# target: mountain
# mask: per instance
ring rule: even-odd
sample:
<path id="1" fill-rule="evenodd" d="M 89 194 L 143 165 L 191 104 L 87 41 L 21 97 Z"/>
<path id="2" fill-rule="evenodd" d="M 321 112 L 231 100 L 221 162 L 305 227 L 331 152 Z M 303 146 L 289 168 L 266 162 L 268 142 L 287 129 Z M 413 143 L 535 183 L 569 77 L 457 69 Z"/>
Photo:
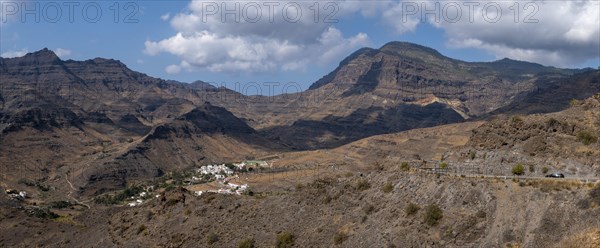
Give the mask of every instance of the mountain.
<path id="1" fill-rule="evenodd" d="M 548 111 L 560 111 L 569 100 L 564 96 L 553 105 L 527 102 L 531 95 L 539 95 L 543 89 L 552 92 L 558 87 L 567 87 L 577 80 L 577 87 L 570 87 L 572 98 L 583 99 L 598 91 L 598 85 L 589 80 L 581 80 L 581 73 L 594 73 L 594 69 L 578 70 L 548 67 L 538 64 L 507 59 L 490 62 L 466 62 L 446 57 L 433 49 L 407 42 L 391 42 L 378 49 L 366 48 L 360 49 L 343 60 L 335 70 L 317 81 L 305 92 L 285 96 L 294 101 L 285 101 L 284 96 L 272 99 L 270 106 L 260 108 L 269 110 L 265 113 L 243 117 L 254 127 L 273 138 L 281 138 L 288 146 L 300 149 L 332 148 L 369 136 L 468 120 L 485 118 L 492 113 L 502 112 L 511 113 L 514 109 L 512 105 L 526 104 L 530 108 L 544 108 Z M 237 115 L 254 112 L 246 108 L 242 113 L 233 107 L 232 111 Z M 548 94 L 542 96 L 547 102 L 558 100 Z"/>
<path id="2" fill-rule="evenodd" d="M 242 160 L 253 154 L 259 154 L 279 147 L 261 136 L 244 122 L 225 109 L 205 101 L 220 90 L 199 80 L 191 84 L 153 78 L 141 73 L 133 71 L 119 61 L 100 58 L 85 61 L 61 60 L 50 50 L 44 49 L 18 58 L 0 59 L 0 100 L 0 154 L 3 176 L 14 183 L 25 178 L 47 182 L 64 189 L 64 180 L 69 178 L 80 193 L 93 195 L 123 187 L 128 181 L 154 178 L 167 172 L 210 163 Z"/>
<path id="3" fill-rule="evenodd" d="M 192 166 L 217 162 L 237 161 L 277 152 L 336 148 L 371 136 L 490 117 L 499 114 L 550 112 L 565 109 L 572 98 L 582 99 L 598 91 L 598 70 L 580 70 L 562 69 L 507 59 L 491 62 L 465 62 L 447 57 L 430 48 L 405 42 L 391 42 L 378 49 L 362 48 L 344 59 L 336 69 L 313 84 L 307 91 L 270 97 L 245 95 L 199 81 L 190 84 L 155 78 L 131 70 L 118 60 L 99 58 L 84 61 L 62 60 L 47 48 L 18 58 L 0 58 L 0 153 L 7 176 L 14 181 L 27 177 L 55 183 L 57 187 L 64 187 L 65 177 L 72 177 L 78 192 L 85 194 L 97 194 L 121 187 L 129 181 L 153 178 L 167 172 Z"/>
<path id="4" fill-rule="evenodd" d="M 305 247 L 429 246 L 434 247 L 598 247 L 600 219 L 600 142 L 600 119 L 599 70 L 572 70 L 507 59 L 491 62 L 466 62 L 449 58 L 432 49 L 410 43 L 392 42 L 378 49 L 363 48 L 344 59 L 336 69 L 312 85 L 307 91 L 270 97 L 245 95 L 199 81 L 190 84 L 156 78 L 136 72 L 117 60 L 98 58 L 84 61 L 62 60 L 46 49 L 17 58 L 0 58 L 0 231 L 0 247 L 126 247 L 133 246 L 234 247 L 291 245 Z M 267 158 L 270 168 L 250 169 L 221 181 L 195 184 L 198 166 Z M 217 188 L 236 185 L 250 185 L 243 195 L 225 194 Z M 568 178 L 548 179 L 543 176 L 557 171 L 565 174 Z M 520 164 L 524 177 L 512 175 Z"/>

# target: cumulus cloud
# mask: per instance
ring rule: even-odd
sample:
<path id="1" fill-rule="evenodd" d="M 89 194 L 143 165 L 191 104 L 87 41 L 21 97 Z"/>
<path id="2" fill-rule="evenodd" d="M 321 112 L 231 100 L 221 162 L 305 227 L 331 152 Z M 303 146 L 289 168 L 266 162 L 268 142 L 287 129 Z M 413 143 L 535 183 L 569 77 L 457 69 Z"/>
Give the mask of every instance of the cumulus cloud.
<path id="1" fill-rule="evenodd" d="M 180 73 L 182 68 L 178 65 L 170 65 L 166 67 L 165 70 L 168 74 L 176 74 Z"/>
<path id="2" fill-rule="evenodd" d="M 145 53 L 152 55 L 163 53 L 173 54 L 181 59 L 181 63 L 170 67 L 169 71 L 173 73 L 201 68 L 216 72 L 257 72 L 303 70 L 310 64 L 326 64 L 338 61 L 356 49 L 370 44 L 368 30 L 346 35 L 338 28 L 343 22 L 361 15 L 368 20 L 373 21 L 399 36 L 418 30 L 426 22 L 443 31 L 447 46 L 458 48 L 473 48 L 483 50 L 500 58 L 507 57 L 558 66 L 572 66 L 600 56 L 600 2 L 592 0 L 571 1 L 499 2 L 461 0 L 447 1 L 426 0 L 418 1 L 384 1 L 336 1 L 330 6 L 321 1 L 317 7 L 313 1 L 289 2 L 191 1 L 186 11 L 167 16 L 174 31 L 173 35 L 160 40 L 149 40 L 145 42 Z"/>
<path id="3" fill-rule="evenodd" d="M 7 58 L 21 57 L 28 53 L 28 51 L 27 49 L 24 49 L 20 50 L 13 50 L 4 52 L 0 54 L 0 57 Z"/>
<path id="4" fill-rule="evenodd" d="M 506 57 L 557 66 L 570 66 L 583 63 L 587 60 L 600 57 L 600 1 L 548 1 L 546 2 L 519 2 L 519 6 L 512 2 L 498 2 L 486 6 L 486 2 L 482 2 L 475 6 L 470 20 L 467 16 L 467 11 L 462 2 L 456 2 L 462 6 L 463 16 L 455 22 L 450 22 L 442 15 L 438 23 L 431 17 L 426 20 L 444 30 L 447 38 L 447 44 L 453 47 L 464 47 L 481 49 L 493 54 L 498 58 Z M 441 1 L 441 8 L 448 3 Z M 429 2 L 430 6 L 437 2 Z"/>
<path id="5" fill-rule="evenodd" d="M 338 61 L 344 56 L 356 49 L 370 44 L 369 37 L 364 33 L 358 33 L 348 36 L 335 27 L 336 14 L 340 12 L 339 7 L 329 7 L 329 11 L 311 11 L 312 2 L 220 2 L 192 1 L 188 7 L 188 11 L 174 15 L 170 23 L 177 33 L 172 36 L 158 41 L 145 41 L 145 53 L 152 56 L 162 53 L 174 54 L 181 59 L 181 65 L 172 65 L 165 69 L 170 73 L 180 73 L 182 69 L 191 70 L 202 68 L 215 72 L 262 72 L 304 70 L 309 64 L 326 64 Z M 229 12 L 223 11 L 223 9 L 238 10 Z M 326 5 L 318 9 L 326 9 Z"/>
<path id="6" fill-rule="evenodd" d="M 56 48 L 54 51 L 57 56 L 61 58 L 67 57 L 71 55 L 72 51 L 67 49 L 61 48 Z"/>

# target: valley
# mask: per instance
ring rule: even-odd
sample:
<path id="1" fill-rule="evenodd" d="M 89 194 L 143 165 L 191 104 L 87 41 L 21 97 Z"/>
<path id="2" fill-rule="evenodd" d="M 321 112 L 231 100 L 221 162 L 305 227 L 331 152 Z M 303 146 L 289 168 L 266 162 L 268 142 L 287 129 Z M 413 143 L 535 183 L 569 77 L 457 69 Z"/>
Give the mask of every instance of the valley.
<path id="1" fill-rule="evenodd" d="M 281 242 L 299 247 L 425 247 L 599 247 L 600 241 L 600 71 L 596 69 L 564 69 L 508 59 L 491 62 L 467 62 L 449 58 L 430 48 L 406 42 L 391 42 L 379 48 L 362 48 L 341 61 L 338 67 L 302 92 L 275 96 L 248 96 L 199 81 L 190 84 L 156 78 L 132 70 L 118 60 L 99 58 L 82 61 L 62 60 L 48 48 L 16 58 L 0 58 L 0 245 L 4 247 L 235 247 L 249 241 L 257 247 L 280 247 Z M 550 173 L 562 173 L 566 178 L 547 178 Z"/>

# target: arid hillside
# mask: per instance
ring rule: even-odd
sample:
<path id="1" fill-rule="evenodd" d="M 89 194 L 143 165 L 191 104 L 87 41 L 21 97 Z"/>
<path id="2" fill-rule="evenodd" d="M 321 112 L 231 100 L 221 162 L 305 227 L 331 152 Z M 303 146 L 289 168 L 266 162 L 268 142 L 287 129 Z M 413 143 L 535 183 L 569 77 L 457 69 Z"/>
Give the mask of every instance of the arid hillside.
<path id="1" fill-rule="evenodd" d="M 385 247 L 562 247 L 565 243 L 572 247 L 594 247 L 598 242 L 597 230 L 600 225 L 600 186 L 586 185 L 578 181 L 557 182 L 549 180 L 516 182 L 510 180 L 466 178 L 429 174 L 413 170 L 405 171 L 397 166 L 374 170 L 364 170 L 301 181 L 285 190 L 253 192 L 253 196 L 206 194 L 199 196 L 177 189 L 168 191 L 138 207 L 111 207 L 95 206 L 81 214 L 70 215 L 77 211 L 52 210 L 66 215 L 54 220 L 46 220 L 35 217 L 29 217 L 2 194 L 2 229 L 12 232 L 0 232 L 1 246 L 88 247 L 144 247 L 156 245 L 167 247 L 236 247 L 243 242 L 253 242 L 256 247 L 274 247 L 279 243 L 293 244 L 297 247 L 371 247 L 375 244 Z"/>

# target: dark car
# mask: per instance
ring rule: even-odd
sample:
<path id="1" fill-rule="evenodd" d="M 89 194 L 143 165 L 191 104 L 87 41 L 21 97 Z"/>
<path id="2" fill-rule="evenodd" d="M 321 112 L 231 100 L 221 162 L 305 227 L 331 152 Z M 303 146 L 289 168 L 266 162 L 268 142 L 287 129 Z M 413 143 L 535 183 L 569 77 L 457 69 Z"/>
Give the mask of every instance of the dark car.
<path id="1" fill-rule="evenodd" d="M 565 178 L 564 174 L 560 173 L 554 173 L 546 175 L 547 178 Z"/>

